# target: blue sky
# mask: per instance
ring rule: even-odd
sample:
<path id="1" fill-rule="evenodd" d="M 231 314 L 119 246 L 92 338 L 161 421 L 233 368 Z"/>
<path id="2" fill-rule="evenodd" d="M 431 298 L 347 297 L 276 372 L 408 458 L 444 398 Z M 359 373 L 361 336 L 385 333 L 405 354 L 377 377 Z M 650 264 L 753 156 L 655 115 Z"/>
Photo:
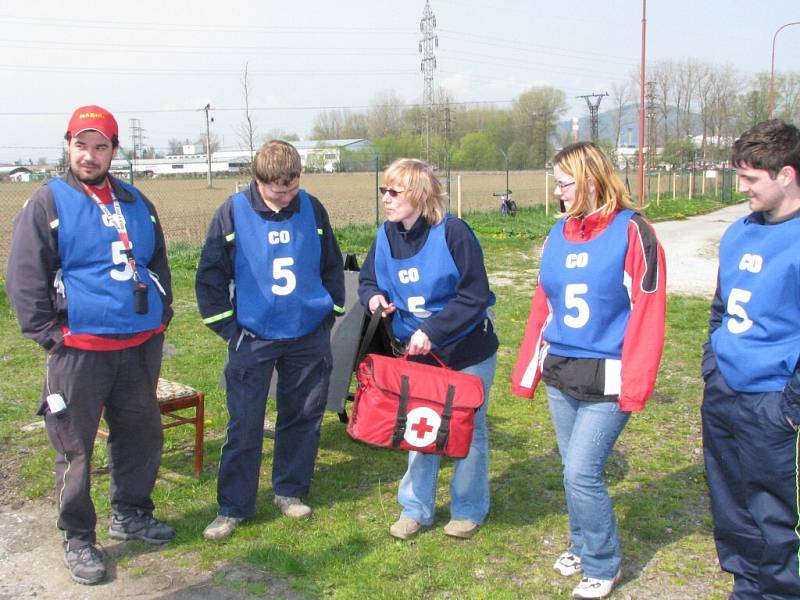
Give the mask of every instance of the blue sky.
<path id="1" fill-rule="evenodd" d="M 77 105 L 99 103 L 115 113 L 120 123 L 122 144 L 129 143 L 129 119 L 139 119 L 149 143 L 163 150 L 170 138 L 195 138 L 205 130 L 203 107 L 209 102 L 214 108 L 212 129 L 227 150 L 239 147 L 243 100 L 241 79 L 245 62 L 249 62 L 251 97 L 260 134 L 277 128 L 307 136 L 315 113 L 325 107 L 366 107 L 382 90 L 393 89 L 407 102 L 421 101 L 423 84 L 418 47 L 424 0 L 393 2 L 358 0 L 295 0 L 291 2 L 239 0 L 193 3 L 141 0 L 135 3 L 112 3 L 4 0 L 0 7 L 0 162 L 58 156 L 68 116 Z M 491 101 L 503 106 L 531 85 L 551 85 L 563 89 L 570 101 L 569 116 L 585 116 L 585 104 L 574 96 L 609 90 L 613 81 L 624 81 L 639 67 L 642 0 L 431 0 L 439 38 L 435 83 L 449 89 L 458 101 Z M 695 58 L 716 64 L 732 64 L 744 77 L 769 69 L 773 34 L 781 24 L 800 20 L 800 3 L 796 0 L 766 0 L 760 4 L 742 0 L 649 0 L 648 5 L 647 60 Z M 776 41 L 776 71 L 800 69 L 800 25 L 783 29 Z"/>

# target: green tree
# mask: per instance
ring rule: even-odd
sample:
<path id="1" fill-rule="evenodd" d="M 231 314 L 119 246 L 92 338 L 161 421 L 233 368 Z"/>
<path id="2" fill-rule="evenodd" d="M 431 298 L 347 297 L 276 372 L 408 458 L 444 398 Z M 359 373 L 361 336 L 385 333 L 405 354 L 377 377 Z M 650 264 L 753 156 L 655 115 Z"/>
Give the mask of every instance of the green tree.
<path id="1" fill-rule="evenodd" d="M 473 132 L 465 135 L 459 141 L 458 148 L 453 152 L 452 157 L 453 165 L 457 168 L 465 170 L 479 170 L 483 169 L 492 170 L 500 169 L 501 159 L 501 155 L 497 147 L 491 140 L 487 134 L 480 132 Z"/>
<path id="2" fill-rule="evenodd" d="M 693 161 L 697 148 L 688 140 L 671 140 L 664 145 L 662 155 L 662 161 L 671 164 L 685 164 Z"/>
<path id="3" fill-rule="evenodd" d="M 552 147 L 551 139 L 556 131 L 556 124 L 566 111 L 567 107 L 564 91 L 548 86 L 539 86 L 530 89 L 519 96 L 512 107 L 516 117 L 516 122 L 520 130 L 528 133 L 520 141 L 529 143 L 532 147 L 533 168 L 541 168 L 551 159 Z"/>
<path id="4" fill-rule="evenodd" d="M 388 135 L 378 137 L 372 140 L 372 144 L 375 151 L 380 157 L 380 164 L 385 167 L 397 158 L 409 158 L 420 157 L 422 154 L 422 139 L 420 135 L 413 133 L 408 130 L 404 130 L 400 136 Z"/>
<path id="5" fill-rule="evenodd" d="M 520 142 L 515 142 L 508 148 L 509 166 L 511 170 L 523 170 L 529 168 L 530 154 L 530 148 L 527 144 Z"/>

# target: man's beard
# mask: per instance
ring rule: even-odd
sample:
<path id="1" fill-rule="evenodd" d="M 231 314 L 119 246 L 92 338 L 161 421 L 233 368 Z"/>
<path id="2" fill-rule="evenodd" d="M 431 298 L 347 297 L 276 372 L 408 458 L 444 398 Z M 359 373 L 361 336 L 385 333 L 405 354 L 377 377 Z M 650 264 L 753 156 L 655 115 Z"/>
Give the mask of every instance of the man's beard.
<path id="1" fill-rule="evenodd" d="M 90 178 L 83 177 L 79 173 L 75 173 L 76 178 L 84 184 L 93 186 L 97 187 L 101 185 L 106 179 L 110 170 L 106 169 L 100 172 L 102 173 L 96 177 Z"/>

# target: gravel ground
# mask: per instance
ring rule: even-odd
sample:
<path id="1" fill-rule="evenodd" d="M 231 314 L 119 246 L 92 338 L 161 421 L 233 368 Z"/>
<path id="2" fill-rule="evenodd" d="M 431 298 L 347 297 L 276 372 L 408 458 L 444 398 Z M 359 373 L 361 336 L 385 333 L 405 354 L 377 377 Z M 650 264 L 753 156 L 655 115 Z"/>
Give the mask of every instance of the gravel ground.
<path id="1" fill-rule="evenodd" d="M 730 224 L 749 213 L 747 203 L 741 203 L 708 214 L 677 221 L 667 221 L 654 224 L 657 235 L 665 250 L 667 262 L 667 289 L 669 293 L 713 297 L 716 287 L 717 273 L 718 245 L 721 235 Z"/>

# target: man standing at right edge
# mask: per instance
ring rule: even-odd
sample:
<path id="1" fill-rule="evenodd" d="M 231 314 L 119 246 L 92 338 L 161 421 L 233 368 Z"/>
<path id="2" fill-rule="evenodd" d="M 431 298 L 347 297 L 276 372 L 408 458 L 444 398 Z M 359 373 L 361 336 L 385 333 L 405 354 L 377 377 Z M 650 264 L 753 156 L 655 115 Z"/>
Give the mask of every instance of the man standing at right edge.
<path id="1" fill-rule="evenodd" d="M 711 499 L 716 547 L 722 569 L 734 575 L 733 600 L 800 599 L 798 500 L 798 426 L 800 422 L 800 205 L 800 130 L 777 119 L 756 124 L 734 143 L 732 157 L 741 191 L 747 194 L 752 213 L 731 225 L 720 242 L 718 287 L 711 308 L 709 340 L 704 349 L 702 369 L 705 385 L 702 413 L 705 463 Z"/>

